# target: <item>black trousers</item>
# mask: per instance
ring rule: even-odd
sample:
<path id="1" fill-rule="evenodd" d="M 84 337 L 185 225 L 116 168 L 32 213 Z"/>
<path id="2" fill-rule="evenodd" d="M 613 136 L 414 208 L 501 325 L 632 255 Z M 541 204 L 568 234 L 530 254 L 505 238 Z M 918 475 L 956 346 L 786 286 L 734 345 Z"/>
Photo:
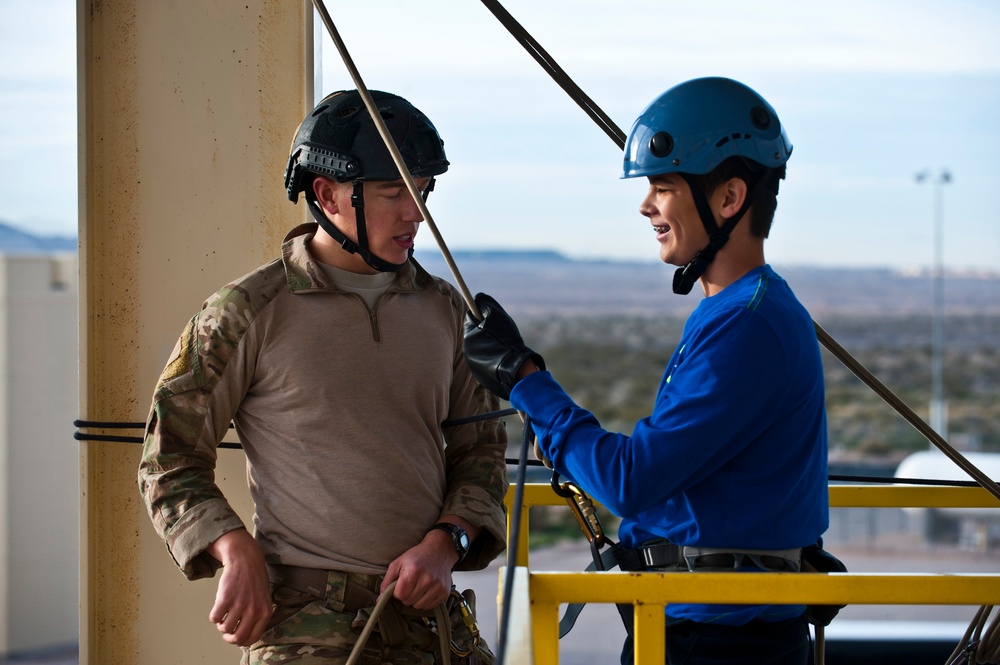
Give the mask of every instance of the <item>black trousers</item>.
<path id="1" fill-rule="evenodd" d="M 666 664 L 672 665 L 808 665 L 812 656 L 808 626 L 803 616 L 785 621 L 770 623 L 756 619 L 743 626 L 729 626 L 702 623 L 666 617 Z M 633 640 L 629 635 L 625 642 L 621 656 L 621 665 L 633 665 Z"/>

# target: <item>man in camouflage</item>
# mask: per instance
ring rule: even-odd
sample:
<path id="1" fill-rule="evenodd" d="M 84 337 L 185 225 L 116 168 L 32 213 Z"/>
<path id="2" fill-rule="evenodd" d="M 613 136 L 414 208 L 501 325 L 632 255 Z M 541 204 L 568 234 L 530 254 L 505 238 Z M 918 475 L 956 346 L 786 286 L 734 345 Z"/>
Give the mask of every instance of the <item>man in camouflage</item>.
<path id="1" fill-rule="evenodd" d="M 185 328 L 158 382 L 147 426 L 138 482 L 152 520 L 177 565 L 189 579 L 210 577 L 223 568 L 210 618 L 227 642 L 243 647 L 243 663 L 337 664 L 346 662 L 379 594 L 395 581 L 393 598 L 363 654 L 362 663 L 432 664 L 440 657 L 432 610 L 451 597 L 453 569 L 482 569 L 504 549 L 505 432 L 496 419 L 454 426 L 446 422 L 496 409 L 496 399 L 473 379 L 462 356 L 463 301 L 450 284 L 428 274 L 411 258 L 414 236 L 422 219 L 356 91 L 330 94 L 302 123 L 294 141 L 284 184 L 293 203 L 302 191 L 317 223 L 294 228 L 283 243 L 281 256 L 213 294 Z M 372 95 L 418 186 L 427 194 L 448 166 L 439 135 L 426 117 L 400 97 L 377 92 Z M 252 537 L 214 482 L 216 448 L 233 422 L 246 453 L 255 527 Z"/>

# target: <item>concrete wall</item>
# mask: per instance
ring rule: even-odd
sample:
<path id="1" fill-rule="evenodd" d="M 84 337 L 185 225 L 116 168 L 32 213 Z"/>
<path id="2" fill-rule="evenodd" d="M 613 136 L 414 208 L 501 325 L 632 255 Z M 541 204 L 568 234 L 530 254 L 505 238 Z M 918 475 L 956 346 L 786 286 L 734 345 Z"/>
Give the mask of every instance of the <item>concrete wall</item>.
<path id="1" fill-rule="evenodd" d="M 76 535 L 79 528 L 78 446 L 72 437 L 78 406 L 77 282 L 76 255 L 0 256 L 0 600 L 0 655 L 77 641 L 78 609 L 78 555 Z"/>

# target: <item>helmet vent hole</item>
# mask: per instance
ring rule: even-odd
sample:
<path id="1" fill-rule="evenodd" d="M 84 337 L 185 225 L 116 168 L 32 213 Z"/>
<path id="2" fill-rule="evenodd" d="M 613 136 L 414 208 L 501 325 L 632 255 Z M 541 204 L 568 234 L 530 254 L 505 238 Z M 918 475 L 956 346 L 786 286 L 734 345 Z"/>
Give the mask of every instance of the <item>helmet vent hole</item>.
<path id="1" fill-rule="evenodd" d="M 335 113 L 336 117 L 341 118 L 345 118 L 350 116 L 354 114 L 358 111 L 358 107 L 354 106 L 346 106 L 336 110 Z"/>
<path id="2" fill-rule="evenodd" d="M 721 147 L 724 145 L 729 142 L 730 138 L 731 137 L 725 136 L 716 143 L 716 147 Z"/>
<path id="3" fill-rule="evenodd" d="M 380 110 L 380 116 L 385 120 L 389 120 L 394 119 L 395 115 L 392 111 L 388 110 Z"/>
<path id="4" fill-rule="evenodd" d="M 771 123 L 771 115 L 764 107 L 757 105 L 752 107 L 750 113 L 752 123 L 757 128 L 761 130 L 767 129 Z"/>
<path id="5" fill-rule="evenodd" d="M 329 107 L 329 105 L 323 105 L 316 108 L 311 115 L 311 117 L 316 117 L 320 115 L 326 111 Z"/>

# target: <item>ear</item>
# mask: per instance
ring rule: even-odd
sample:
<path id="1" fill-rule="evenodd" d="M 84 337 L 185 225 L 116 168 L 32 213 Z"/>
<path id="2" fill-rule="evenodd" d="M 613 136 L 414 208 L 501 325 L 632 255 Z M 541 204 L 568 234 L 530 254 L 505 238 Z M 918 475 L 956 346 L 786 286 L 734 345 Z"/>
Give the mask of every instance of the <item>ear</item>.
<path id="1" fill-rule="evenodd" d="M 337 215 L 340 211 L 336 196 L 337 190 L 336 184 L 328 178 L 320 176 L 313 179 L 312 187 L 317 203 L 328 216 Z"/>
<path id="2" fill-rule="evenodd" d="M 724 183 L 720 184 L 716 191 L 716 195 L 718 203 L 721 207 L 720 212 L 723 219 L 728 219 L 736 215 L 743 205 L 748 194 L 748 188 L 746 183 L 743 179 L 733 177 Z"/>

